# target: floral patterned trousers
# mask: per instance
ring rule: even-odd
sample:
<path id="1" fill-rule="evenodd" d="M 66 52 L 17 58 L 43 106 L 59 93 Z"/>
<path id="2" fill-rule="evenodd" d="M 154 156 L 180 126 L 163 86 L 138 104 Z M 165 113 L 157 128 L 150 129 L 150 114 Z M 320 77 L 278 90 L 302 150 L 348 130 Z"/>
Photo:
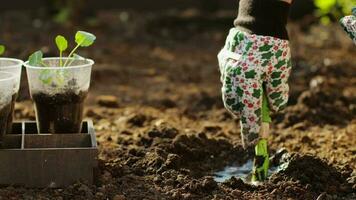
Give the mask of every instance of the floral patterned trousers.
<path id="1" fill-rule="evenodd" d="M 256 145 L 260 138 L 259 134 L 261 127 L 261 112 L 263 95 L 266 95 L 270 110 L 276 112 L 282 110 L 287 105 L 289 89 L 288 81 L 292 65 L 289 44 L 288 40 L 283 40 L 278 38 L 267 36 L 263 36 L 245 33 L 232 27 L 226 41 L 225 45 L 218 55 L 219 66 L 221 74 L 222 90 L 222 96 L 225 107 L 236 116 L 240 116 L 241 131 L 242 141 L 245 148 Z"/>

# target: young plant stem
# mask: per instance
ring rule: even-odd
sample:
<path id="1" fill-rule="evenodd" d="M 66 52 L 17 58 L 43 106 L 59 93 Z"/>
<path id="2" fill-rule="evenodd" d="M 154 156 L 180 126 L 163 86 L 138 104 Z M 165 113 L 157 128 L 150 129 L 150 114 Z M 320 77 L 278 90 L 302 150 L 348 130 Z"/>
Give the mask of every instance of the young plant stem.
<path id="1" fill-rule="evenodd" d="M 60 67 L 64 66 L 63 65 L 62 56 L 62 51 L 60 51 Z"/>
<path id="2" fill-rule="evenodd" d="M 48 67 L 50 66 L 46 64 L 42 61 L 41 60 L 41 64 L 46 67 Z"/>
<path id="3" fill-rule="evenodd" d="M 68 63 L 68 61 L 72 56 L 76 50 L 80 47 L 81 43 L 78 43 L 74 49 L 72 50 L 68 56 L 68 58 L 65 62 L 63 66 L 64 67 L 66 67 Z"/>

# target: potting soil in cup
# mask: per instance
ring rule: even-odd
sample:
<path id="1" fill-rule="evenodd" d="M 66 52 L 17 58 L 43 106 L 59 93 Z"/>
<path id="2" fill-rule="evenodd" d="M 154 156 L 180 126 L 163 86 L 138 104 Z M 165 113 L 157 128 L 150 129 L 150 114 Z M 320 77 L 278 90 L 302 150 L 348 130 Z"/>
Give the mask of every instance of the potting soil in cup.
<path id="1" fill-rule="evenodd" d="M 13 89 L 12 93 L 11 106 L 11 110 L 7 118 L 6 134 L 7 133 L 11 133 L 12 131 L 12 126 L 14 115 L 15 106 L 16 100 L 18 96 L 18 92 L 20 87 L 21 76 L 23 61 L 21 60 L 10 58 L 0 58 L 0 71 L 11 73 L 15 76 L 15 86 Z"/>
<path id="2" fill-rule="evenodd" d="M 2 138 L 4 134 L 5 134 L 7 129 L 8 119 L 11 109 L 12 93 L 15 87 L 15 76 L 13 76 L 13 74 L 5 72 L 0 72 L 0 86 L 1 84 L 0 91 L 0 143 L 2 142 Z"/>
<path id="3" fill-rule="evenodd" d="M 77 94 L 70 90 L 67 91 L 67 92 L 51 95 L 43 93 L 34 93 L 32 96 L 37 114 L 38 125 L 40 133 L 80 133 L 82 126 L 83 113 L 84 105 L 84 101 L 88 93 L 82 91 Z"/>
<path id="4" fill-rule="evenodd" d="M 28 65 L 28 60 L 25 64 L 29 81 L 30 93 L 34 103 L 36 114 L 38 133 L 45 133 L 59 134 L 68 133 L 81 133 L 83 114 L 84 104 L 88 91 L 90 85 L 91 69 L 94 62 L 89 59 L 82 59 L 78 60 L 74 59 L 69 59 L 69 66 L 64 67 L 60 67 L 60 58 L 46 58 L 42 60 L 48 67 L 40 67 Z M 63 63 L 67 58 L 63 58 Z"/>
<path id="5" fill-rule="evenodd" d="M 2 140 L 2 136 L 6 133 L 8 122 L 9 115 L 11 115 L 11 102 L 5 103 L 4 102 L 2 103 L 0 99 L 0 143 Z"/>

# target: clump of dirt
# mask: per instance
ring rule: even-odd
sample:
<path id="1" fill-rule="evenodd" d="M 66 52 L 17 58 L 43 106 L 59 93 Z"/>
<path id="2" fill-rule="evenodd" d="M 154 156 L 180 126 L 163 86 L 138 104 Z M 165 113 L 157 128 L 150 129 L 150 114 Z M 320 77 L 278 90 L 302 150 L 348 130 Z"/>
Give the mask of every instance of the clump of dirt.
<path id="1" fill-rule="evenodd" d="M 317 124 L 322 125 L 328 124 L 346 126 L 356 115 L 356 111 L 355 107 L 356 103 L 356 97 L 348 94 L 347 91 L 342 89 L 336 91 L 334 88 L 342 87 L 340 83 L 335 79 L 327 80 L 327 78 L 322 76 L 316 76 L 311 80 L 309 89 L 305 91 L 298 97 L 297 104 L 292 106 L 288 107 L 284 113 L 286 113 L 284 117 L 280 116 L 285 114 L 279 114 L 276 118 L 280 120 L 283 119 L 284 127 L 288 127 L 304 121 L 307 125 Z"/>
<path id="2" fill-rule="evenodd" d="M 346 194 L 352 192 L 352 186 L 348 184 L 347 179 L 351 174 L 344 174 L 334 167 L 330 165 L 325 161 L 315 157 L 311 155 L 302 155 L 294 153 L 290 155 L 287 154 L 283 155 L 281 160 L 280 165 L 281 170 L 276 174 L 272 176 L 270 181 L 274 183 L 278 183 L 280 181 L 295 181 L 303 185 L 308 185 L 308 189 L 314 192 L 318 193 L 322 192 L 326 192 L 330 194 L 340 193 L 341 194 L 345 193 Z"/>
<path id="3" fill-rule="evenodd" d="M 221 167 L 230 162 L 246 158 L 246 155 L 240 146 L 233 146 L 230 142 L 223 138 L 210 138 L 204 133 L 187 133 L 183 134 L 179 132 L 179 130 L 167 124 L 163 124 L 147 129 L 136 143 L 137 147 L 131 148 L 128 151 L 127 164 L 132 167 L 148 173 L 161 173 L 167 170 L 176 170 L 181 171 L 194 177 L 199 177 L 214 169 Z M 123 143 L 122 139 L 119 143 Z"/>

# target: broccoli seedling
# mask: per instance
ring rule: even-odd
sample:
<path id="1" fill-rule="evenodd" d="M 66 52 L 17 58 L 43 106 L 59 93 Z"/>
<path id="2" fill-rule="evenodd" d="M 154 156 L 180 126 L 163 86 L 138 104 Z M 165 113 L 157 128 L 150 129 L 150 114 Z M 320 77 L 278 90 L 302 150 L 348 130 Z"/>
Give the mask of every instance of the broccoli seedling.
<path id="1" fill-rule="evenodd" d="M 75 36 L 75 41 L 77 45 L 74 48 L 70 53 L 68 57 L 71 58 L 74 54 L 76 50 L 80 47 L 87 47 L 91 46 L 94 42 L 96 38 L 96 36 L 91 33 L 83 31 L 78 31 Z M 68 58 L 64 64 L 64 66 L 67 66 L 68 62 L 69 59 Z"/>
<path id="2" fill-rule="evenodd" d="M 7 48 L 3 45 L 0 45 L 0 55 L 4 54 L 4 53 L 6 49 Z"/>
<path id="3" fill-rule="evenodd" d="M 42 51 L 39 50 L 39 51 L 34 52 L 31 56 L 30 54 L 28 61 L 29 59 L 29 64 L 33 66 L 39 66 L 44 65 L 42 66 L 48 67 L 48 65 L 47 65 L 42 61 L 43 55 Z"/>
<path id="4" fill-rule="evenodd" d="M 79 55 L 75 54 L 76 50 L 80 47 L 88 47 L 92 45 L 96 39 L 95 35 L 91 33 L 83 31 L 77 31 L 76 35 L 75 36 L 75 41 L 76 45 L 73 49 L 68 55 L 68 59 L 63 63 L 63 53 L 68 47 L 68 42 L 66 38 L 64 36 L 60 35 L 56 36 L 55 41 L 55 43 L 59 51 L 60 63 L 60 67 L 65 67 L 71 65 L 72 62 L 77 59 L 83 59 Z M 42 66 L 49 67 L 41 60 L 43 59 L 43 55 L 42 51 L 39 50 L 30 55 L 28 61 L 29 59 L 29 64 L 33 66 Z M 73 60 L 70 63 L 69 60 Z M 74 59 L 69 59 L 72 58 Z"/>

